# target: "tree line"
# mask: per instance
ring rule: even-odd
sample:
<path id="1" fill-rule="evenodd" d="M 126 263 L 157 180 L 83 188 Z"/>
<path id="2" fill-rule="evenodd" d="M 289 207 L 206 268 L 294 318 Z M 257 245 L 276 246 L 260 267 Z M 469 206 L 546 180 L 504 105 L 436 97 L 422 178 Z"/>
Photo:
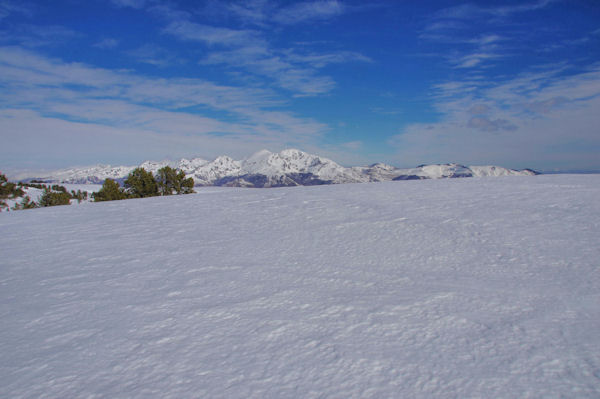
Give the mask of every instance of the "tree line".
<path id="1" fill-rule="evenodd" d="M 104 201 L 119 200 L 131 198 L 143 198 L 147 197 L 186 194 L 194 193 L 194 182 L 193 178 L 185 178 L 185 172 L 166 166 L 157 171 L 155 175 L 148 171 L 140 167 L 133 170 L 124 181 L 124 187 L 121 187 L 117 181 L 109 178 L 105 180 L 101 189 L 91 195 L 95 202 Z"/>
<path id="2" fill-rule="evenodd" d="M 194 193 L 194 182 L 192 178 L 186 178 L 183 171 L 166 166 L 157 171 L 155 175 L 139 167 L 133 170 L 124 181 L 122 188 L 117 181 L 109 178 L 105 180 L 100 190 L 91 195 L 94 202 L 117 200 L 136 198 Z M 6 200 L 10 199 L 15 200 L 21 198 L 20 202 L 15 203 L 11 210 L 17 210 L 70 204 L 72 200 L 83 201 L 88 200 L 88 193 L 80 190 L 69 192 L 64 186 L 56 185 L 47 185 L 35 180 L 29 183 L 13 183 L 8 181 L 5 175 L 0 174 L 0 210 L 9 208 Z M 22 187 L 31 187 L 44 190 L 37 203 L 33 201 L 26 195 Z"/>

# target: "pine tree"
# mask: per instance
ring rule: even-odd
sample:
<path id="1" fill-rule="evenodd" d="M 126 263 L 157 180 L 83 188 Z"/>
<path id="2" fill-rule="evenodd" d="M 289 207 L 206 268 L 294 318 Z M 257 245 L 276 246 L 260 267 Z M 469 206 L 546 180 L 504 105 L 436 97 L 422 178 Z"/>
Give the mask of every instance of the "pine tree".
<path id="1" fill-rule="evenodd" d="M 128 193 L 134 198 L 139 198 L 155 196 L 159 195 L 158 186 L 156 181 L 151 173 L 142 168 L 138 167 L 132 171 L 124 182 L 124 186 L 126 187 Z"/>
<path id="2" fill-rule="evenodd" d="M 194 193 L 193 186 L 194 188 L 194 183 L 193 178 L 187 178 L 186 180 L 185 173 L 181 170 L 177 170 L 165 165 L 163 168 L 159 169 L 156 175 L 156 179 L 159 189 L 160 195 L 185 194 Z"/>
<path id="3" fill-rule="evenodd" d="M 8 182 L 7 178 L 4 174 L 0 174 L 0 199 L 6 199 L 10 197 L 14 197 L 18 192 L 19 191 L 22 193 L 21 189 L 17 187 L 15 183 Z"/>
<path id="4" fill-rule="evenodd" d="M 183 171 L 180 171 L 178 177 L 181 183 L 180 182 L 181 190 L 180 194 L 190 194 L 195 192 L 193 188 L 194 186 L 194 181 L 191 177 L 186 179 Z"/>
<path id="5" fill-rule="evenodd" d="M 63 205 L 70 205 L 71 196 L 65 192 L 54 192 L 49 188 L 44 188 L 42 195 L 39 201 L 39 207 L 45 207 Z"/>
<path id="6" fill-rule="evenodd" d="M 108 178 L 104 181 L 102 188 L 99 191 L 92 194 L 92 197 L 95 202 L 106 201 L 119 200 L 126 199 L 127 195 L 124 191 L 115 180 Z M 87 194 L 85 197 L 87 198 Z"/>
<path id="7" fill-rule="evenodd" d="M 177 171 L 169 166 L 165 166 L 157 171 L 156 176 L 156 183 L 157 181 L 159 195 L 171 195 L 180 191 L 178 178 Z"/>

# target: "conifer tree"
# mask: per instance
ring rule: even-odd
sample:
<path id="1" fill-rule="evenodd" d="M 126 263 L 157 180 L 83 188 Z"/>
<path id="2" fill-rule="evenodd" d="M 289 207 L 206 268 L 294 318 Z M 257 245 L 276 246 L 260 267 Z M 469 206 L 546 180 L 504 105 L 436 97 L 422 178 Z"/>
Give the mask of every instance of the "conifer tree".
<path id="1" fill-rule="evenodd" d="M 97 192 L 92 194 L 92 198 L 93 198 L 95 202 L 106 201 L 119 200 L 126 199 L 127 195 L 124 191 L 115 180 L 108 178 L 104 182 L 102 188 Z"/>
<path id="2" fill-rule="evenodd" d="M 24 195 L 25 193 L 21 187 L 14 183 L 8 181 L 7 177 L 3 174 L 0 174 L 0 209 L 5 208 L 9 209 L 9 207 L 5 200 L 11 198 L 15 199 Z"/>
<path id="3" fill-rule="evenodd" d="M 177 170 L 165 165 L 165 167 L 159 169 L 156 175 L 156 179 L 159 189 L 160 195 L 185 194 L 193 193 L 194 182 L 192 177 L 186 179 L 185 174 L 182 170 Z"/>
<path id="4" fill-rule="evenodd" d="M 23 195 L 25 193 L 19 188 L 17 188 L 17 185 L 8 181 L 6 176 L 4 174 L 0 174 L 0 199 L 6 199 L 12 197 Z"/>
<path id="5" fill-rule="evenodd" d="M 185 177 L 185 173 L 181 170 L 178 175 L 178 177 L 181 183 L 180 182 L 181 190 L 180 194 L 190 194 L 195 192 L 193 188 L 194 186 L 194 181 L 191 177 L 186 179 Z"/>
<path id="6" fill-rule="evenodd" d="M 151 173 L 142 168 L 138 167 L 132 171 L 124 182 L 124 185 L 131 197 L 136 198 L 150 197 L 159 195 L 158 186 L 156 181 Z"/>
<path id="7" fill-rule="evenodd" d="M 172 195 L 175 191 L 175 193 L 179 193 L 180 189 L 177 171 L 169 166 L 165 166 L 157 171 L 156 176 L 156 183 L 157 181 L 159 195 L 163 196 L 166 195 Z"/>
<path id="8" fill-rule="evenodd" d="M 54 192 L 49 188 L 45 187 L 43 191 L 41 198 L 40 196 L 39 205 L 41 207 L 45 207 L 63 205 L 70 205 L 71 196 L 65 192 Z"/>

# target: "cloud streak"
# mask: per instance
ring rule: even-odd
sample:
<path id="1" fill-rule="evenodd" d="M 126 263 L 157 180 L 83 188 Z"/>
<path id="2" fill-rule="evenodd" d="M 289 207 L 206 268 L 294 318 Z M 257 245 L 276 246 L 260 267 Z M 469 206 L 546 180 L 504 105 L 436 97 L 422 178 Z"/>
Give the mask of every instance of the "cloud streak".
<path id="1" fill-rule="evenodd" d="M 248 30 L 240 30 L 218 27 L 195 23 L 188 21 L 182 20 L 180 21 L 172 22 L 164 28 L 164 32 L 175 36 L 183 40 L 203 42 L 208 45 L 241 46 L 251 44 L 261 40 L 257 32 Z"/>
<path id="2" fill-rule="evenodd" d="M 528 2 L 506 6 L 485 6 L 469 3 L 450 7 L 437 11 L 427 22 L 419 36 L 420 39 L 441 44 L 452 44 L 454 48 L 453 53 L 442 53 L 441 56 L 447 59 L 454 68 L 463 69 L 479 69 L 495 65 L 495 61 L 511 56 L 509 42 L 513 48 L 518 35 L 518 41 L 528 40 L 531 33 L 521 31 L 515 33 L 505 28 L 515 21 L 510 18 L 522 13 L 536 11 L 550 6 L 556 0 L 541 0 L 533 2 Z M 473 24 L 474 19 L 479 23 Z M 498 34 L 499 29 L 503 34 Z M 477 36 L 473 37 L 475 31 Z"/>
<path id="3" fill-rule="evenodd" d="M 32 14 L 30 7 L 24 6 L 22 2 L 19 2 L 7 0 L 2 0 L 0 3 L 0 20 L 6 18 L 12 14 L 19 14 L 29 16 Z"/>
<path id="4" fill-rule="evenodd" d="M 514 14 L 538 10 L 546 7 L 557 1 L 555 0 L 539 0 L 534 2 L 528 2 L 515 5 L 503 6 L 489 6 L 489 7 L 472 4 L 465 4 L 449 7 L 438 11 L 435 15 L 436 18 L 452 19 L 460 19 L 467 20 L 476 17 L 484 16 L 507 17 Z"/>
<path id="5" fill-rule="evenodd" d="M 286 25 L 290 25 L 304 23 L 317 20 L 326 20 L 343 14 L 346 10 L 344 4 L 336 0 L 327 0 L 323 1 L 315 1 L 298 3 L 281 9 L 273 16 L 273 20 L 278 23 Z"/>
<path id="6" fill-rule="evenodd" d="M 0 109 L 4 110 L 0 131 L 19 131 L 22 137 L 34 137 L 44 131 L 56 138 L 55 147 L 63 146 L 77 152 L 92 143 L 99 148 L 116 148 L 135 137 L 152 154 L 162 151 L 176 153 L 185 147 L 181 143 L 188 143 L 186 153 L 195 152 L 207 156 L 220 154 L 226 147 L 235 155 L 247 154 L 249 149 L 257 150 L 265 146 L 280 148 L 290 145 L 314 142 L 327 130 L 327 126 L 307 118 L 301 118 L 289 112 L 277 110 L 284 102 L 269 90 L 239 88 L 219 85 L 198 79 L 159 79 L 137 75 L 124 71 L 112 71 L 44 57 L 32 52 L 13 47 L 0 48 L 0 83 L 4 88 L 0 96 Z M 21 139 L 3 145 L 2 155 L 6 160 L 19 151 Z M 41 127 L 44 123 L 65 128 L 72 136 L 65 135 L 48 127 L 35 132 L 25 130 Z M 205 148 L 207 142 L 216 150 L 220 142 L 224 147 L 215 154 Z M 76 137 L 74 131 L 85 131 L 86 135 Z M 115 142 L 114 137 L 122 137 Z"/>
<path id="7" fill-rule="evenodd" d="M 169 21 L 162 31 L 183 41 L 195 42 L 208 47 L 207 55 L 198 61 L 200 65 L 225 65 L 232 74 L 263 83 L 268 87 L 276 87 L 291 92 L 294 97 L 315 96 L 330 92 L 337 83 L 329 76 L 321 75 L 319 70 L 331 64 L 353 62 L 373 62 L 370 58 L 356 52 L 342 51 L 319 53 L 299 53 L 293 48 L 283 48 L 272 45 L 272 41 L 267 39 L 270 35 L 266 30 L 270 24 L 292 25 L 298 23 L 331 18 L 346 11 L 346 7 L 341 2 L 332 0 L 324 1 L 303 2 L 281 8 L 262 0 L 247 1 L 228 4 L 218 3 L 218 10 L 233 15 L 262 29 L 234 29 L 227 27 L 209 25 L 193 22 L 193 16 L 188 13 L 182 13 L 172 6 L 156 4 L 148 8 L 154 13 L 161 7 L 160 14 Z M 155 62 L 158 57 L 142 57 L 147 62 Z"/>
<path id="8" fill-rule="evenodd" d="M 541 167 L 550 163 L 559 167 L 592 168 L 600 148 L 600 137 L 597 133 L 597 128 L 600 124 L 600 115 L 595 110 L 600 108 L 600 65 L 587 70 L 566 75 L 563 67 L 524 73 L 500 83 L 469 81 L 456 81 L 438 85 L 435 107 L 443 116 L 438 123 L 411 124 L 389 141 L 398 148 L 398 157 L 407 163 L 426 162 L 458 162 L 468 164 L 508 162 L 510 167 Z"/>

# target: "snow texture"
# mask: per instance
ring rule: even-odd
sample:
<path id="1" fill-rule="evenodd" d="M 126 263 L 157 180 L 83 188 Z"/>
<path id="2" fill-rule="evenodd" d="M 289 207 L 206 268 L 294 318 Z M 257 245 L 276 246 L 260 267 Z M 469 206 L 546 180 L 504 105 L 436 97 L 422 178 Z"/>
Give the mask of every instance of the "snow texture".
<path id="1" fill-rule="evenodd" d="M 194 195 L 162 197 L 0 213 L 0 318 L 0 398 L 537 398 L 600 398 L 600 175 L 553 175 L 549 176 L 435 180 L 257 190 L 233 188 L 204 188 Z"/>
<path id="2" fill-rule="evenodd" d="M 153 173 L 167 165 L 184 171 L 186 176 L 194 179 L 196 186 L 270 187 L 346 183 L 376 182 L 390 180 L 434 179 L 460 177 L 477 177 L 536 174 L 530 170 L 517 171 L 496 166 L 473 166 L 469 167 L 457 164 L 425 165 L 410 169 L 400 169 L 384 164 L 375 164 L 370 166 L 346 168 L 329 159 L 310 154 L 294 149 L 287 149 L 275 154 L 267 150 L 259 151 L 247 159 L 236 161 L 227 156 L 221 156 L 210 162 L 200 158 L 195 158 L 191 160 L 183 159 L 179 161 L 145 161 L 139 166 Z M 99 165 L 90 167 L 66 169 L 33 178 L 25 175 L 15 177 L 20 180 L 29 180 L 33 179 L 51 182 L 70 183 L 102 183 L 107 177 L 122 182 L 135 167 L 131 166 L 112 167 L 108 165 Z"/>

